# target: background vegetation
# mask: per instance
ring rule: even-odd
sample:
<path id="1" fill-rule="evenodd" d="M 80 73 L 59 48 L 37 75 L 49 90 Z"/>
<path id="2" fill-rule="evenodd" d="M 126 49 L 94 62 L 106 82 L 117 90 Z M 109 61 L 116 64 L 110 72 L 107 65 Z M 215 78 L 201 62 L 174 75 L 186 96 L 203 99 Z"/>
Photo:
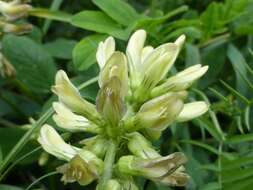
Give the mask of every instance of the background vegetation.
<path id="1" fill-rule="evenodd" d="M 60 175 L 52 175 L 56 167 L 60 165 L 59 161 L 43 152 L 35 140 L 39 126 L 48 119 L 49 123 L 54 124 L 50 117 L 53 112 L 50 108 L 51 102 L 55 99 L 50 90 L 56 71 L 61 68 L 67 71 L 77 85 L 97 76 L 99 70 L 95 60 L 95 53 L 98 42 L 111 35 L 117 39 L 118 49 L 124 49 L 129 35 L 135 30 L 141 28 L 145 29 L 149 35 L 148 42 L 154 46 L 174 40 L 181 34 L 186 34 L 187 42 L 171 73 L 173 73 L 195 64 L 209 65 L 209 72 L 191 90 L 190 99 L 202 99 L 211 104 L 209 112 L 202 117 L 197 119 L 190 123 L 177 124 L 168 129 L 156 145 L 161 148 L 162 154 L 183 150 L 189 159 L 186 169 L 192 178 L 188 185 L 185 189 L 190 190 L 198 189 L 205 190 L 227 189 L 232 190 L 247 190 L 253 187 L 253 134 L 251 105 L 253 100 L 253 52 L 253 0 L 227 0 L 223 1 L 201 0 L 91 0 L 82 1 L 74 0 L 55 0 L 49 1 L 35 0 L 30 4 L 36 9 L 30 12 L 28 18 L 21 21 L 32 23 L 34 27 L 32 33 L 22 36 L 18 36 L 11 34 L 3 34 L 1 41 L 3 54 L 15 68 L 15 72 L 7 73 L 5 68 L 1 67 L 0 88 L 0 163 L 1 179 L 0 190 L 20 190 L 25 189 L 42 176 L 46 177 L 34 184 L 30 189 L 74 189 L 94 189 L 94 184 L 84 187 L 74 184 L 65 185 L 60 182 Z M 96 82 L 81 90 L 83 96 L 94 102 L 98 88 Z M 147 190 L 162 190 L 170 188 L 157 185 L 137 178 L 140 189 Z M 63 131 L 65 137 L 74 143 L 81 139 L 83 134 L 74 138 Z"/>

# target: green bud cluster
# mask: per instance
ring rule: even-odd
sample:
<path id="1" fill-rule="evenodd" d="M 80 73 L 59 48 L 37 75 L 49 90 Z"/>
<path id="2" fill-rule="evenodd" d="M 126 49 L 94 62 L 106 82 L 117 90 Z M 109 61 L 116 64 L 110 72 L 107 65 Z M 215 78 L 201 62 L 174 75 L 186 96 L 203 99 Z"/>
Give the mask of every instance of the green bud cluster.
<path id="1" fill-rule="evenodd" d="M 79 148 L 66 143 L 52 126 L 44 125 L 41 129 L 38 140 L 44 150 L 60 159 L 68 162 L 57 169 L 63 174 L 62 181 L 66 183 L 77 182 L 81 185 L 86 185 L 95 180 L 99 181 L 98 189 L 114 190 L 122 190 L 126 189 L 137 190 L 133 176 L 140 176 L 161 184 L 176 186 L 185 186 L 189 178 L 183 166 L 187 159 L 183 153 L 177 152 L 163 157 L 152 145 L 151 139 L 158 139 L 163 131 L 173 123 L 187 121 L 199 116 L 206 112 L 209 106 L 204 102 L 183 103 L 187 97 L 187 88 L 207 71 L 208 66 L 195 65 L 169 78 L 165 77 L 173 65 L 183 45 L 185 38 L 184 34 L 173 43 L 167 43 L 155 48 L 148 46 L 144 46 L 146 35 L 145 30 L 138 30 L 131 37 L 127 46 L 126 54 L 115 50 L 115 40 L 111 37 L 107 38 L 104 42 L 100 42 L 98 48 L 96 56 L 100 69 L 98 80 L 100 89 L 97 96 L 95 105 L 82 98 L 77 88 L 73 85 L 64 71 L 58 71 L 52 91 L 58 96 L 59 101 L 52 104 L 56 114 L 52 117 L 58 126 L 73 133 L 78 132 L 88 132 L 95 135 L 80 142 L 84 147 Z"/>

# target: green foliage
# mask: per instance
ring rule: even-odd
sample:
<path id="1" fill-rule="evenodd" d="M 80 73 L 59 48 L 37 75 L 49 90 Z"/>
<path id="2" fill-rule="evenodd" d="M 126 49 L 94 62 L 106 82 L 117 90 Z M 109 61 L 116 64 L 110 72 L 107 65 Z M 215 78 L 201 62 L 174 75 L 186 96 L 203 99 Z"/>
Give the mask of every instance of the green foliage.
<path id="1" fill-rule="evenodd" d="M 205 77 L 193 86 L 191 90 L 189 100 L 204 99 L 210 106 L 210 111 L 205 115 L 189 123 L 173 124 L 156 143 L 156 147 L 163 155 L 177 151 L 184 151 L 188 158 L 187 171 L 192 177 L 189 183 L 185 189 L 190 190 L 200 189 L 207 190 L 223 189 L 228 190 L 247 190 L 252 188 L 253 166 L 253 130 L 252 126 L 253 78 L 253 16 L 253 0 L 196 1 L 178 0 L 174 1 L 162 0 L 139 1 L 133 0 L 101 0 L 79 1 L 62 1 L 60 8 L 55 7 L 51 10 L 46 8 L 52 6 L 49 2 L 39 0 L 32 3 L 34 9 L 30 10 L 28 19 L 24 18 L 21 22 L 30 22 L 35 26 L 31 35 L 17 36 L 10 34 L 4 34 L 1 41 L 2 53 L 13 66 L 16 72 L 16 77 L 0 77 L 0 171 L 5 172 L 9 165 L 25 154 L 32 151 L 38 145 L 36 141 L 37 129 L 52 115 L 52 110 L 47 111 L 55 97 L 51 97 L 51 87 L 54 82 L 55 73 L 59 69 L 64 69 L 73 78 L 73 82 L 79 85 L 95 76 L 98 71 L 95 55 L 98 43 L 103 40 L 109 35 L 115 37 L 119 45 L 118 49 L 123 49 L 130 34 L 135 30 L 141 28 L 147 30 L 149 43 L 155 46 L 159 44 L 174 40 L 183 33 L 187 36 L 187 42 L 174 67 L 172 73 L 196 64 L 209 65 L 209 70 Z M 38 150 L 16 164 L 1 181 L 0 190 L 19 190 L 24 189 L 41 176 L 52 172 L 60 163 L 55 158 L 46 157 L 45 165 L 39 167 L 37 160 L 43 157 L 42 151 Z M 56 175 L 45 178 L 33 187 L 53 189 L 95 189 L 93 184 L 84 188 L 74 184 L 65 186 L 60 182 L 60 176 Z M 177 189 L 160 186 L 144 179 L 137 179 L 140 188 L 144 190 L 155 189 Z M 81 91 L 82 95 L 94 102 L 98 89 L 97 84 L 92 84 L 87 88 Z M 79 140 L 89 134 L 81 134 L 80 137 L 71 138 L 68 134 L 63 134 L 73 143 L 78 144 Z"/>

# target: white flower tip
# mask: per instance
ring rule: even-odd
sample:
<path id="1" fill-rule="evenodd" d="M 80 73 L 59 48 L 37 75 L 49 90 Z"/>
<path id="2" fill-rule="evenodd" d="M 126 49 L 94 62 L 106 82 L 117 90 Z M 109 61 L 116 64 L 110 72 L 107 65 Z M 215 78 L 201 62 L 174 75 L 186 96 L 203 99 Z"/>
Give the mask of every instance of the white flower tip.
<path id="1" fill-rule="evenodd" d="M 186 37 L 184 34 L 182 35 L 176 39 L 175 44 L 179 46 L 180 50 L 181 49 L 186 39 Z"/>
<path id="2" fill-rule="evenodd" d="M 133 33 L 131 37 L 136 36 L 136 37 L 145 36 L 146 38 L 146 31 L 144 29 L 141 29 L 137 30 Z"/>
<path id="3" fill-rule="evenodd" d="M 113 37 L 109 36 L 105 41 L 101 41 L 98 46 L 96 54 L 96 58 L 99 66 L 101 70 L 103 68 L 107 60 L 108 60 L 115 50 L 115 41 Z"/>
<path id="4" fill-rule="evenodd" d="M 138 29 L 140 30 L 135 31 L 131 36 L 128 43 L 127 50 L 128 51 L 132 51 L 136 49 L 137 46 L 139 50 L 138 51 L 142 49 L 144 45 L 146 38 L 146 31 L 142 29 Z"/>
<path id="5" fill-rule="evenodd" d="M 204 74 L 208 71 L 209 67 L 207 64 L 206 66 L 204 66 L 202 67 Z"/>
<path id="6" fill-rule="evenodd" d="M 107 44 L 113 47 L 115 47 L 115 41 L 113 37 L 111 36 L 110 36 L 105 40 L 104 44 Z"/>
<path id="7" fill-rule="evenodd" d="M 55 82 L 56 86 L 57 84 L 61 84 L 63 80 L 69 80 L 67 74 L 64 72 L 66 71 L 60 70 L 56 73 Z"/>

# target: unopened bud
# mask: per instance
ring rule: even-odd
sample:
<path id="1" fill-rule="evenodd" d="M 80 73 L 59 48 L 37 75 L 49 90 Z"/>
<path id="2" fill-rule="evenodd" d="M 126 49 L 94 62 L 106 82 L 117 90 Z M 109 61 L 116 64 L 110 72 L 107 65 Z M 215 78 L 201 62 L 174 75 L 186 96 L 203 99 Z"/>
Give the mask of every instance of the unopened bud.
<path id="1" fill-rule="evenodd" d="M 96 137 L 92 137 L 84 140 L 79 143 L 84 144 L 87 149 L 92 152 L 97 156 L 100 158 L 103 158 L 107 150 L 109 145 L 108 140 L 107 140 L 101 136 L 94 136 Z"/>
<path id="2" fill-rule="evenodd" d="M 140 76 L 144 73 L 140 73 L 142 72 L 143 63 L 142 65 L 142 54 L 144 45 L 146 38 L 146 31 L 141 29 L 139 30 L 138 30 L 132 34 L 128 42 L 126 53 L 128 60 L 129 68 L 131 83 L 132 88 L 134 88 L 138 86 L 140 82 Z"/>
<path id="3" fill-rule="evenodd" d="M 163 45 L 162 45 L 152 51 L 146 60 L 144 61 L 143 66 L 143 71 L 144 73 L 140 85 L 134 93 L 134 96 L 136 100 L 140 102 L 146 99 L 148 96 L 150 92 L 166 75 L 170 69 L 173 65 L 177 57 L 179 50 L 179 46 L 174 43 L 168 43 Z"/>
<path id="4" fill-rule="evenodd" d="M 154 88 L 151 92 L 151 96 L 154 97 L 165 93 L 169 91 L 179 91 L 184 90 L 190 87 L 192 84 L 206 73 L 208 69 L 208 65 L 203 67 L 199 64 L 190 67 L 176 74 L 176 75 L 169 78 L 163 83 L 160 85 Z"/>
<path id="5" fill-rule="evenodd" d="M 124 97 L 127 95 L 128 91 L 128 75 L 127 62 L 126 58 L 124 54 L 120 52 L 114 52 L 108 60 L 105 65 L 101 71 L 99 75 L 99 86 L 102 87 L 112 79 L 112 78 L 117 77 L 119 80 L 121 85 L 120 90 L 121 96 Z"/>
<path id="6" fill-rule="evenodd" d="M 145 159 L 137 157 L 131 156 L 123 156 L 119 159 L 118 164 L 118 168 L 120 172 L 132 175 L 142 176 L 150 179 L 155 181 L 167 175 L 171 175 L 177 169 L 181 166 L 187 162 L 186 158 L 183 153 L 177 152 L 164 157 L 162 157 L 151 159 Z"/>
<path id="7" fill-rule="evenodd" d="M 97 99 L 97 109 L 108 123 L 112 126 L 117 126 L 122 117 L 125 112 L 125 107 L 124 103 L 123 98 L 121 95 L 121 85 L 120 81 L 117 77 L 113 77 L 101 88 L 98 94 Z"/>
<path id="8" fill-rule="evenodd" d="M 47 163 L 49 158 L 49 154 L 46 152 L 42 152 L 39 158 L 38 163 L 41 167 L 42 166 L 46 165 L 46 163 Z"/>
<path id="9" fill-rule="evenodd" d="M 135 132 L 128 135 L 129 140 L 128 145 L 128 149 L 136 156 L 143 158 L 155 158 L 160 157 L 160 154 L 155 150 L 154 149 L 151 144 L 144 136 L 137 132 Z M 137 145 L 139 146 L 136 146 Z"/>
<path id="10" fill-rule="evenodd" d="M 22 4 L 18 2 L 12 1 L 14 2 L 8 2 L 0 1 L 0 11 L 7 19 L 8 20 L 12 21 L 15 20 L 22 18 L 28 15 L 28 11 L 32 8 L 31 6 L 26 4 Z"/>
<path id="11" fill-rule="evenodd" d="M 96 124 L 100 124 L 100 116 L 96 109 L 95 105 L 92 104 L 82 98 L 79 92 L 75 86 L 71 83 L 66 73 L 62 70 L 61 70 L 57 72 L 55 80 L 55 86 L 52 87 L 52 91 L 57 95 L 58 95 L 59 101 L 61 102 L 70 109 L 70 110 L 83 116 Z"/>
<path id="12" fill-rule="evenodd" d="M 7 60 L 5 56 L 0 53 L 0 71 L 2 76 L 7 77 L 15 77 L 16 73 L 16 71 L 12 64 Z"/>
<path id="13" fill-rule="evenodd" d="M 122 190 L 122 188 L 120 184 L 117 180 L 113 179 L 109 180 L 106 184 L 104 189 L 107 190 Z"/>
<path id="14" fill-rule="evenodd" d="M 140 128 L 149 128 L 154 130 L 161 131 L 163 130 L 175 120 L 183 108 L 183 99 L 186 97 L 187 93 L 183 91 L 179 93 L 168 93 L 166 94 L 153 99 L 143 104 L 137 114 L 132 118 L 130 118 L 130 122 L 129 123 L 130 127 L 126 126 L 126 128 L 130 128 L 132 130 L 136 130 Z"/>
<path id="15" fill-rule="evenodd" d="M 100 68 L 101 71 L 105 65 L 107 61 L 115 51 L 115 42 L 114 38 L 110 36 L 111 37 L 108 37 L 103 43 L 103 41 L 99 43 L 98 48 L 96 53 L 96 57 L 98 64 Z"/>
<path id="16" fill-rule="evenodd" d="M 1 21 L 0 22 L 0 26 L 1 30 L 5 33 L 10 33 L 18 35 L 20 35 L 28 33 L 32 31 L 33 27 L 31 24 L 13 24 Z"/>

